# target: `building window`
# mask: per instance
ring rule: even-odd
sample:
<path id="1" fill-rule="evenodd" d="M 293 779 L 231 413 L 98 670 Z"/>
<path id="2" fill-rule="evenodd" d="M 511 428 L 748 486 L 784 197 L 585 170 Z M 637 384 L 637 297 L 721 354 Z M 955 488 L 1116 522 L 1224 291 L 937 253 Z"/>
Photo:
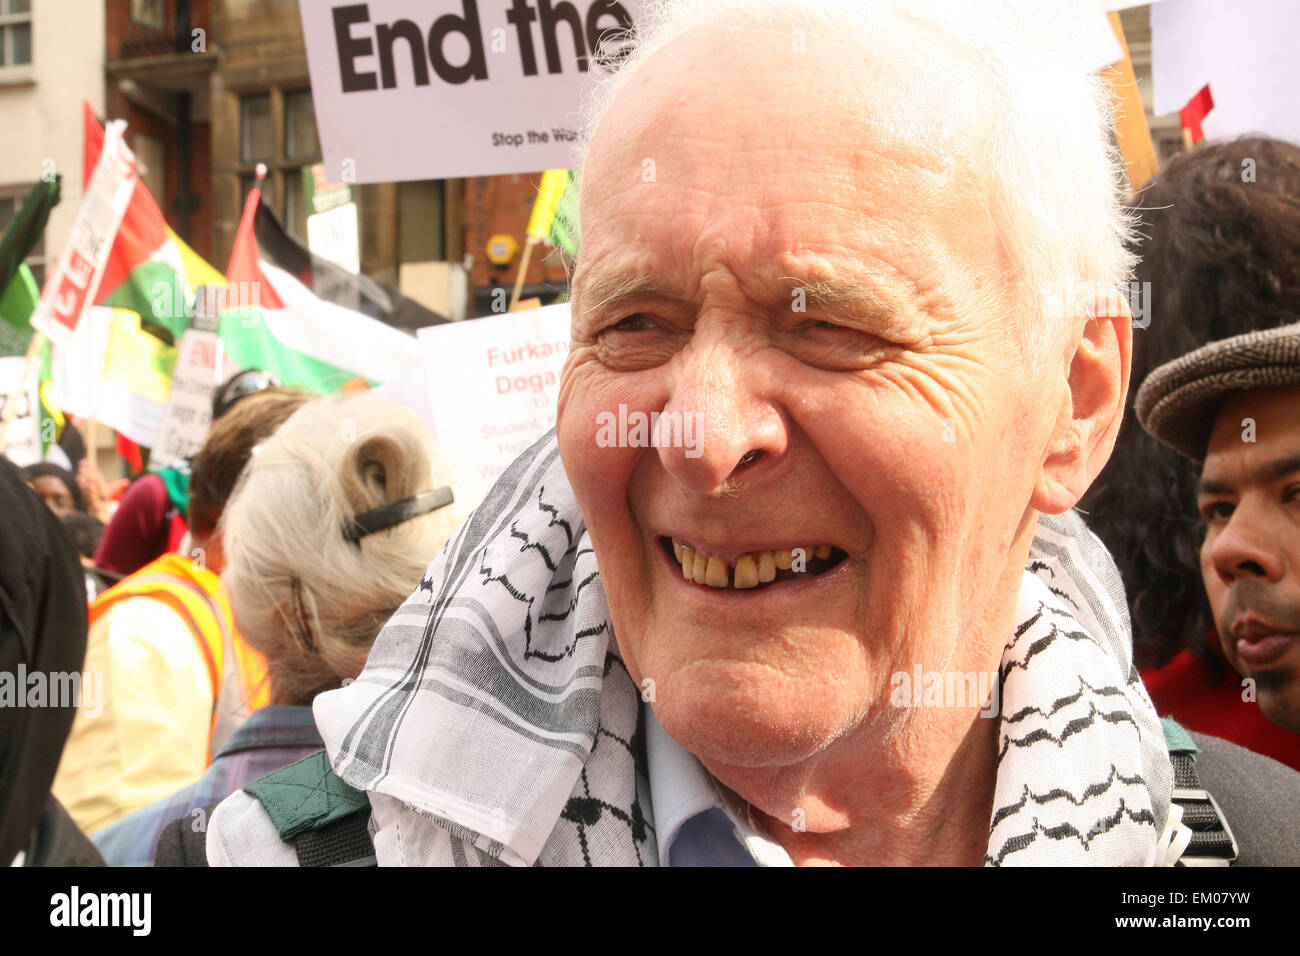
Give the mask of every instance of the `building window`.
<path id="1" fill-rule="evenodd" d="M 306 211 L 303 179 L 304 169 L 319 161 L 321 156 L 310 89 L 282 91 L 273 89 L 267 92 L 248 93 L 240 97 L 240 162 L 245 168 L 240 170 L 241 190 L 246 197 L 253 181 L 253 168 L 258 161 L 268 164 L 268 177 L 263 189 L 263 200 L 277 212 L 289 232 L 301 241 L 306 241 Z"/>
<path id="2" fill-rule="evenodd" d="M 271 99 L 269 94 L 256 94 L 242 97 L 240 113 L 240 155 L 242 163 L 250 163 L 273 160 L 271 114 Z"/>
<path id="3" fill-rule="evenodd" d="M 315 162 L 320 159 L 320 153 L 313 105 L 309 89 L 285 93 L 285 158 L 292 161 Z"/>
<path id="4" fill-rule="evenodd" d="M 14 67 L 30 65 L 32 61 L 32 30 L 30 0 L 0 0 L 0 67 Z"/>
<path id="5" fill-rule="evenodd" d="M 0 187 L 0 235 L 6 229 L 21 207 L 24 200 L 33 187 L 31 184 L 13 187 Z M 25 261 L 33 273 L 38 287 L 43 287 L 46 269 L 46 261 L 44 241 L 44 233 L 41 234 Z"/>
<path id="6" fill-rule="evenodd" d="M 131 0 L 131 19 L 137 23 L 156 30 L 162 30 L 165 25 L 165 11 L 164 0 Z"/>

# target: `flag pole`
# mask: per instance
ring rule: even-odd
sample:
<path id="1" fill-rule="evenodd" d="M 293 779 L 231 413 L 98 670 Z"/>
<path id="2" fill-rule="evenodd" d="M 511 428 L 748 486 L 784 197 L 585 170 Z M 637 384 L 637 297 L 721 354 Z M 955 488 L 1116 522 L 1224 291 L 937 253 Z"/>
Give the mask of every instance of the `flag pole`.
<path id="1" fill-rule="evenodd" d="M 90 360 L 87 364 L 87 373 L 89 380 L 90 414 L 84 421 L 85 434 L 83 436 L 87 451 L 87 457 L 97 468 L 97 434 L 98 430 L 97 413 L 98 394 L 95 389 L 95 378 L 93 348 L 93 335 L 95 330 L 93 321 L 88 315 L 85 319 L 91 323 L 87 330 L 92 346 Z M 107 362 L 108 342 L 106 346 L 102 361 L 105 367 Z M 102 388 L 104 367 L 100 368 L 100 383 Z M 112 333 L 110 325 L 109 335 L 111 339 Z"/>
<path id="2" fill-rule="evenodd" d="M 509 311 L 513 311 L 520 298 L 528 266 L 533 248 L 537 245 L 540 240 L 530 234 L 527 238 L 509 306 Z"/>
<path id="3" fill-rule="evenodd" d="M 44 340 L 44 335 L 38 331 L 34 331 L 25 356 L 23 371 L 18 383 L 14 394 L 6 404 L 0 423 L 0 452 L 7 448 L 7 438 L 9 429 L 16 412 L 18 401 L 18 397 L 24 390 L 32 369 L 33 364 Z"/>
<path id="4" fill-rule="evenodd" d="M 1125 165 L 1131 193 L 1135 195 L 1158 173 L 1158 159 L 1143 105 L 1129 49 L 1119 13 L 1111 10 L 1107 16 L 1124 56 L 1112 66 L 1108 78 L 1112 96 L 1118 108 L 1114 131 Z"/>
<path id="5" fill-rule="evenodd" d="M 569 183 L 570 176 L 567 170 L 553 169 L 544 171 L 526 231 L 526 242 L 511 300 L 509 310 L 513 311 L 519 302 L 528 266 L 534 247 L 548 236 L 555 216 L 556 208 Z"/>

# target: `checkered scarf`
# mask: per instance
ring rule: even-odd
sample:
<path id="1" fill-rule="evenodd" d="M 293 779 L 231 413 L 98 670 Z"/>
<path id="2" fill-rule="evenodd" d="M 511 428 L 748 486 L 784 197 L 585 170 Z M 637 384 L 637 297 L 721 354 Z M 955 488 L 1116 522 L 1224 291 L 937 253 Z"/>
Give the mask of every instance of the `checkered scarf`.
<path id="1" fill-rule="evenodd" d="M 336 773 L 371 798 L 376 856 L 381 864 L 657 865 L 657 852 L 638 714 L 639 695 L 619 655 L 595 557 L 551 432 L 514 462 L 379 635 L 359 680 L 316 698 L 315 716 Z M 1018 627 L 1003 656 L 1001 742 L 987 863 L 1153 863 L 1168 812 L 1172 775 L 1159 721 L 1131 662 L 1126 610 L 1118 575 L 1101 545 L 1074 516 L 1042 519 L 1017 609 Z"/>

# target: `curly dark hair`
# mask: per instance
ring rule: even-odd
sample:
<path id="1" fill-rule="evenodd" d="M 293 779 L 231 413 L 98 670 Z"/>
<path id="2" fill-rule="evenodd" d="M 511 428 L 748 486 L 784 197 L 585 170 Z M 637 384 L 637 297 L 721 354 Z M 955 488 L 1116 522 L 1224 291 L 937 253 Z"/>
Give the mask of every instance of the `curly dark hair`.
<path id="1" fill-rule="evenodd" d="M 1147 283 L 1148 328 L 1134 330 L 1133 365 L 1125 418 L 1110 462 L 1079 505 L 1092 528 L 1107 545 L 1120 569 L 1129 598 L 1137 662 L 1145 666 L 1162 666 L 1185 646 L 1214 673 L 1224 673 L 1209 647 L 1212 617 L 1201 579 L 1199 553 L 1205 529 L 1194 507 L 1200 467 L 1157 442 L 1140 427 L 1132 411 L 1137 389 L 1152 369 L 1214 340 L 1300 321 L 1300 146 L 1265 137 L 1245 137 L 1178 155 L 1140 194 L 1137 281 Z"/>

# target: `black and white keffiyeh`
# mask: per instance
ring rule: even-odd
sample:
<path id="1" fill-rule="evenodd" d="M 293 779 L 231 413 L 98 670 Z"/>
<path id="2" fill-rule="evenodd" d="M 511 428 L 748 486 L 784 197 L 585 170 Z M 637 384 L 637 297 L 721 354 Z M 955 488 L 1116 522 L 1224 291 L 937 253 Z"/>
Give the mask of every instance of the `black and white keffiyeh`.
<path id="1" fill-rule="evenodd" d="M 433 562 L 420 586 L 383 629 L 357 682 L 316 697 L 315 716 L 336 773 L 370 797 L 377 860 L 383 865 L 657 865 L 657 852 L 639 721 L 639 694 L 620 658 L 592 548 L 551 432 L 515 461 L 449 545 Z M 1075 515 L 1042 518 L 1020 594 L 1016 628 L 1001 663 L 1001 741 L 986 863 L 1148 865 L 1165 861 L 1172 774 L 1159 720 L 1132 664 L 1127 614 L 1119 576 L 1104 549 Z"/>

